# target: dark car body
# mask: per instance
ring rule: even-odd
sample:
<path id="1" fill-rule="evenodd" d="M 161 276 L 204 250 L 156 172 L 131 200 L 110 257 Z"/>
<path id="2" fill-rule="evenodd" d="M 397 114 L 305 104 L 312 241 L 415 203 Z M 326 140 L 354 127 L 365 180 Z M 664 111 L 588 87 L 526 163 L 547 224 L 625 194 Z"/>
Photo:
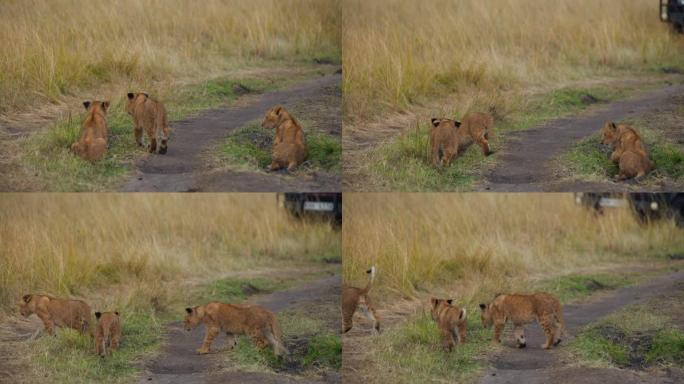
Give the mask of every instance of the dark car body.
<path id="1" fill-rule="evenodd" d="M 576 202 L 588 208 L 601 212 L 607 208 L 613 208 L 628 205 L 641 222 L 647 222 L 659 219 L 674 219 L 678 226 L 684 226 L 684 193 L 580 193 L 575 195 Z"/>
<path id="2" fill-rule="evenodd" d="M 327 219 L 339 226 L 342 224 L 342 193 L 284 193 L 278 195 L 279 202 L 293 217 L 300 218 L 306 217 Z"/>
<path id="3" fill-rule="evenodd" d="M 660 17 L 663 22 L 670 22 L 677 31 L 682 32 L 684 27 L 684 0 L 660 0 Z"/>

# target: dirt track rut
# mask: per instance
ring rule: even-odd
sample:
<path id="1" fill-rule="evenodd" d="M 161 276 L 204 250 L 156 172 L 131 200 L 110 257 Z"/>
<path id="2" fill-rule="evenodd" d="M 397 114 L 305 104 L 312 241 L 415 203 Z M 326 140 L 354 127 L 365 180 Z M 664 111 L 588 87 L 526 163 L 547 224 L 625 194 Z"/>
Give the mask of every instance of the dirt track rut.
<path id="1" fill-rule="evenodd" d="M 544 341 L 542 329 L 536 325 L 531 325 L 526 328 L 527 348 L 521 350 L 514 347 L 511 340 L 504 339 L 505 350 L 489 359 L 492 367 L 480 380 L 479 384 L 509 384 L 526 383 L 531 384 L 554 383 L 591 383 L 614 384 L 650 383 L 659 384 L 674 383 L 673 379 L 661 377 L 646 377 L 630 371 L 613 369 L 568 367 L 568 362 L 562 361 L 561 352 L 562 347 L 548 351 L 540 348 Z M 576 334 L 580 328 L 628 305 L 635 304 L 671 292 L 684 291 L 684 270 L 660 276 L 641 284 L 617 290 L 597 300 L 591 300 L 586 303 L 564 306 L 565 321 L 570 335 Z"/>
<path id="2" fill-rule="evenodd" d="M 334 74 L 305 81 L 284 90 L 265 93 L 247 105 L 233 106 L 209 110 L 197 116 L 171 123 L 172 133 L 167 154 L 163 155 L 148 155 L 136 164 L 136 174 L 123 187 L 124 192 L 177 192 L 210 191 L 214 190 L 229 191 L 269 192 L 280 191 L 340 191 L 341 176 L 337 175 L 318 175 L 304 179 L 275 173 L 268 175 L 250 172 L 224 172 L 207 174 L 202 153 L 213 144 L 224 138 L 233 130 L 250 121 L 261 118 L 268 109 L 277 104 L 287 106 L 297 102 L 315 97 L 326 92 L 326 88 L 340 85 L 341 75 Z"/>
<path id="3" fill-rule="evenodd" d="M 599 190 L 630 190 L 627 184 L 603 183 L 593 183 L 559 182 L 553 171 L 553 160 L 583 139 L 599 131 L 606 121 L 618 121 L 639 116 L 658 109 L 680 95 L 684 94 L 684 85 L 672 85 L 628 100 L 620 101 L 594 108 L 578 116 L 557 119 L 534 128 L 508 135 L 506 148 L 500 156 L 499 163 L 485 176 L 485 180 L 476 189 L 484 191 L 502 191 L 513 192 L 536 191 L 554 192 L 559 191 L 588 192 Z"/>
<path id="4" fill-rule="evenodd" d="M 166 384 L 193 384 L 254 383 L 276 383 L 280 384 L 301 383 L 332 383 L 339 382 L 339 377 L 328 377 L 318 380 L 288 375 L 256 372 L 223 371 L 220 359 L 221 352 L 205 355 L 198 355 L 194 352 L 202 343 L 204 332 L 203 326 L 191 332 L 185 331 L 181 323 L 177 322 L 167 326 L 164 344 L 159 355 L 145 363 L 145 369 L 140 379 L 140 383 Z M 341 280 L 339 275 L 325 277 L 292 289 L 281 291 L 266 295 L 260 295 L 252 297 L 248 301 L 265 307 L 277 313 L 286 309 L 328 300 L 339 300 L 339 292 L 341 288 Z M 224 341 L 221 335 L 214 341 L 214 349 L 219 350 L 222 346 Z"/>

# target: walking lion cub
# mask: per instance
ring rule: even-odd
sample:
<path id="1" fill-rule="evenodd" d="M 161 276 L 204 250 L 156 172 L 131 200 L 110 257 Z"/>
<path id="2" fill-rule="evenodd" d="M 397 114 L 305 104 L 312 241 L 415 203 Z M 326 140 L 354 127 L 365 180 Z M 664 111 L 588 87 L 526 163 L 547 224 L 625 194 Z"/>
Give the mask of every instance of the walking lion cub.
<path id="1" fill-rule="evenodd" d="M 159 139 L 159 145 L 158 154 L 165 154 L 167 151 L 167 147 L 170 133 L 170 129 L 167 120 L 165 107 L 162 103 L 149 97 L 147 93 L 140 92 L 138 93 L 127 93 L 128 101 L 126 107 L 127 113 L 132 116 L 134 123 L 134 133 L 136 142 L 140 147 L 144 146 L 142 134 L 144 129 L 150 142 L 148 148 L 150 153 L 156 153 Z"/>
<path id="2" fill-rule="evenodd" d="M 347 332 L 353 327 L 353 316 L 357 309 L 360 308 L 364 316 L 369 320 L 373 322 L 373 327 L 376 333 L 380 333 L 380 324 L 375 310 L 373 306 L 369 295 L 375 275 L 376 270 L 374 266 L 365 272 L 370 276 L 368 282 L 365 288 L 360 288 L 343 285 L 342 288 L 342 301 L 341 299 L 343 322 L 343 327 L 342 334 Z"/>
<path id="3" fill-rule="evenodd" d="M 206 333 L 202 346 L 196 350 L 198 354 L 209 354 L 212 342 L 221 331 L 225 332 L 228 339 L 228 344 L 234 346 L 236 342 L 235 336 L 245 334 L 251 337 L 257 347 L 261 349 L 270 344 L 276 357 L 289 353 L 282 341 L 282 333 L 277 318 L 271 311 L 256 305 L 248 305 L 228 304 L 217 302 L 212 302 L 205 305 L 190 308 L 186 308 L 185 327 L 188 332 L 194 329 L 201 323 L 205 323 Z"/>
<path id="4" fill-rule="evenodd" d="M 474 112 L 466 115 L 461 121 L 443 118 L 433 118 L 431 121 L 433 127 L 430 133 L 432 160 L 433 165 L 437 166 L 441 165 L 445 166 L 449 165 L 454 156 L 458 156 L 461 149 L 461 145 L 470 139 L 481 147 L 484 156 L 488 156 L 492 153 L 489 144 L 489 139 L 493 138 L 494 134 L 493 123 L 493 118 L 485 113 Z M 440 151 L 442 156 L 440 161 Z"/>
<path id="5" fill-rule="evenodd" d="M 277 130 L 272 145 L 272 162 L 266 169 L 270 171 L 274 171 L 286 167 L 288 171 L 292 171 L 304 162 L 308 152 L 303 130 L 297 120 L 292 116 L 281 106 L 275 106 L 267 112 L 262 123 L 262 128 Z"/>
<path id="6" fill-rule="evenodd" d="M 453 303 L 453 299 L 445 299 L 431 298 L 431 314 L 433 319 L 437 324 L 441 334 L 443 347 L 448 351 L 451 352 L 454 346 L 460 343 L 464 343 L 466 338 L 466 312 L 465 307 L 461 309 Z"/>
<path id="7" fill-rule="evenodd" d="M 121 333 L 121 324 L 119 312 L 95 312 L 95 316 L 97 320 L 95 331 L 95 336 L 96 350 L 97 354 L 103 358 L 113 350 L 118 349 Z"/>
<path id="8" fill-rule="evenodd" d="M 61 299 L 46 295 L 25 294 L 19 304 L 20 313 L 22 316 L 27 317 L 34 313 L 41 319 L 48 334 L 54 335 L 54 326 L 72 328 L 84 334 L 90 331 L 91 319 L 91 308 L 83 301 L 79 300 Z"/>
<path id="9" fill-rule="evenodd" d="M 481 320 L 484 327 L 488 328 L 494 325 L 493 343 L 500 343 L 501 333 L 509 320 L 515 326 L 514 333 L 518 348 L 526 348 L 526 341 L 524 333 L 524 325 L 536 320 L 544 330 L 546 341 L 541 347 L 547 350 L 561 342 L 561 334 L 566 332 L 563 316 L 562 307 L 557 297 L 547 293 L 535 293 L 533 294 L 500 294 L 489 304 L 480 304 L 481 312 Z"/>
<path id="10" fill-rule="evenodd" d="M 71 150 L 82 158 L 92 162 L 99 160 L 104 156 L 107 150 L 108 130 L 106 119 L 106 114 L 110 103 L 107 101 L 86 101 L 82 103 L 87 111 L 87 114 L 82 126 L 79 140 L 71 145 Z"/>
<path id="11" fill-rule="evenodd" d="M 620 181 L 632 178 L 641 178 L 650 172 L 653 166 L 640 136 L 633 128 L 623 124 L 618 125 L 613 122 L 607 122 L 602 129 L 602 144 L 607 145 L 612 145 L 614 150 L 609 159 L 619 165 L 619 173 L 616 180 Z"/>

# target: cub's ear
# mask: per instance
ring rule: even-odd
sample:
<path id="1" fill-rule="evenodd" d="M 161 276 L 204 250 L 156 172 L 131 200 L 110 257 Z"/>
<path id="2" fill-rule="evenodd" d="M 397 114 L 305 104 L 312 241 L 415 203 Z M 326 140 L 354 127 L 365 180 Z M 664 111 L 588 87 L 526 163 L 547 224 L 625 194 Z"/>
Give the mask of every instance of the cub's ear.
<path id="1" fill-rule="evenodd" d="M 439 301 L 438 299 L 433 297 L 430 301 L 431 301 L 431 305 L 433 306 L 437 305 L 438 301 Z"/>
<path id="2" fill-rule="evenodd" d="M 119 316 L 119 312 L 117 311 L 114 312 L 116 316 Z"/>
<path id="3" fill-rule="evenodd" d="M 481 303 L 479 305 L 481 310 L 483 311 L 485 310 L 487 306 L 485 304 Z"/>
<path id="4" fill-rule="evenodd" d="M 447 302 L 450 306 L 453 302 L 453 299 L 448 299 Z"/>
<path id="5" fill-rule="evenodd" d="M 95 312 L 95 315 L 96 319 L 100 319 L 100 318 L 102 314 L 101 312 Z"/>
<path id="6" fill-rule="evenodd" d="M 454 120 L 455 125 L 458 129 L 460 127 L 462 123 L 460 121 L 456 120 Z"/>
<path id="7" fill-rule="evenodd" d="M 142 94 L 147 98 L 149 98 L 149 94 L 143 92 Z"/>
<path id="8" fill-rule="evenodd" d="M 32 294 L 26 294 L 28 295 L 24 295 L 23 298 L 22 298 L 25 303 L 29 303 L 31 300 L 33 296 Z"/>
<path id="9" fill-rule="evenodd" d="M 441 119 L 437 118 L 433 118 L 432 117 L 431 122 L 433 126 L 434 127 L 440 126 L 439 125 L 441 121 Z"/>
<path id="10" fill-rule="evenodd" d="M 610 122 L 609 125 L 610 128 L 614 130 L 618 129 L 617 128 L 617 126 L 615 122 Z"/>
<path id="11" fill-rule="evenodd" d="M 91 104 L 91 102 L 89 101 L 84 101 L 83 104 L 86 110 L 88 109 Z"/>
<path id="12" fill-rule="evenodd" d="M 188 314 L 192 314 L 193 310 L 192 308 L 187 308 L 185 309 Z"/>
<path id="13" fill-rule="evenodd" d="M 102 102 L 102 106 L 105 112 L 106 111 L 107 111 L 110 105 L 110 102 L 108 101 L 104 101 Z"/>
<path id="14" fill-rule="evenodd" d="M 126 94 L 128 95 L 127 96 L 129 100 L 130 100 L 134 99 L 135 95 L 134 93 L 130 92 Z"/>
<path id="15" fill-rule="evenodd" d="M 274 113 L 277 115 L 280 115 L 282 111 L 283 107 L 282 106 L 278 106 L 274 109 Z"/>

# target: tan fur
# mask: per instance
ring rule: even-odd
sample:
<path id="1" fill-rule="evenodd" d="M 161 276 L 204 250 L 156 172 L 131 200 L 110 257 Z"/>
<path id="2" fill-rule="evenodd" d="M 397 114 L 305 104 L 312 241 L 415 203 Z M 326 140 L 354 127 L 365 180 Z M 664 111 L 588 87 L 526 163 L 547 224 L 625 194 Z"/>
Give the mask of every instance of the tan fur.
<path id="1" fill-rule="evenodd" d="M 346 285 L 342 285 L 342 293 L 341 306 L 343 321 L 343 325 L 342 334 L 347 332 L 353 327 L 353 317 L 357 309 L 361 309 L 362 313 L 368 320 L 373 322 L 373 327 L 376 332 L 380 333 L 380 325 L 376 311 L 369 295 L 374 277 L 374 267 L 367 271 L 369 275 L 369 280 L 365 288 L 359 288 Z"/>
<path id="2" fill-rule="evenodd" d="M 236 342 L 235 336 L 245 334 L 250 336 L 258 348 L 264 348 L 268 345 L 272 346 L 274 354 L 278 356 L 289 353 L 282 342 L 282 333 L 277 318 L 271 311 L 256 305 L 248 305 L 228 304 L 217 302 L 212 302 L 205 305 L 192 308 L 186 308 L 185 327 L 189 331 L 195 328 L 201 323 L 205 323 L 206 333 L 202 346 L 196 352 L 200 354 L 210 353 L 210 347 L 214 339 L 221 331 L 225 332 L 229 341 L 229 345 L 234 346 Z"/>
<path id="3" fill-rule="evenodd" d="M 615 123 L 610 122 L 605 124 L 602 130 L 602 144 L 613 146 L 614 150 L 611 156 L 611 160 L 619 165 L 619 173 L 616 179 L 621 180 L 643 177 L 650 172 L 653 166 L 640 136 L 633 128 L 623 124 L 616 125 Z"/>
<path id="4" fill-rule="evenodd" d="M 95 315 L 97 319 L 97 322 L 95 330 L 95 339 L 96 351 L 98 355 L 104 358 L 107 354 L 111 354 L 112 350 L 118 349 L 121 335 L 121 324 L 120 317 L 118 312 L 103 312 L 105 313 L 96 312 Z"/>
<path id="5" fill-rule="evenodd" d="M 437 324 L 441 334 L 443 347 L 450 352 L 459 343 L 464 343 L 466 339 L 466 313 L 465 308 L 461 309 L 453 303 L 451 299 L 445 299 L 431 298 L 431 314 L 433 319 Z"/>
<path id="6" fill-rule="evenodd" d="M 489 144 L 489 140 L 494 138 L 493 118 L 485 113 L 474 112 L 466 115 L 462 120 L 457 133 L 459 145 L 463 145 L 466 140 L 470 139 L 481 147 L 484 156 L 488 156 L 492 153 Z"/>
<path id="7" fill-rule="evenodd" d="M 135 139 L 139 146 L 144 146 L 142 134 L 144 128 L 149 142 L 148 149 L 150 153 L 156 153 L 158 141 L 159 139 L 159 145 L 158 154 L 165 154 L 167 151 L 168 141 L 170 133 L 170 129 L 167 120 L 165 106 L 160 102 L 151 98 L 145 93 L 128 93 L 128 100 L 126 108 L 127 113 L 133 117 Z"/>
<path id="8" fill-rule="evenodd" d="M 54 335 L 54 327 L 66 327 L 74 329 L 84 333 L 89 332 L 92 321 L 91 308 L 83 301 L 79 300 L 61 299 L 46 295 L 40 295 L 28 294 L 23 297 L 19 304 L 20 312 L 22 316 L 27 317 L 34 313 L 41 319 L 48 334 Z"/>
<path id="9" fill-rule="evenodd" d="M 553 295 L 546 293 L 537 293 L 533 294 L 500 294 L 488 305 L 480 304 L 482 325 L 487 328 L 494 325 L 493 342 L 500 343 L 500 338 L 506 322 L 510 321 L 514 324 L 516 341 L 520 348 L 525 347 L 524 325 L 536 321 L 540 324 L 546 334 L 546 341 L 542 348 L 547 349 L 559 344 L 561 334 L 565 332 L 565 326 L 560 301 Z"/>
<path id="10" fill-rule="evenodd" d="M 457 135 L 459 123 L 451 119 L 433 118 L 432 123 L 433 127 L 430 132 L 430 136 L 432 160 L 433 166 L 449 166 L 453 157 L 458 154 L 459 141 Z M 440 159 L 440 150 L 442 154 Z"/>
<path id="11" fill-rule="evenodd" d="M 83 103 L 87 111 L 87 114 L 82 126 L 79 140 L 71 145 L 71 150 L 84 159 L 92 162 L 99 160 L 104 156 L 107 150 L 108 130 L 106 120 L 106 113 L 109 106 L 109 101 L 87 101 Z"/>
<path id="12" fill-rule="evenodd" d="M 272 148 L 272 162 L 268 169 L 272 171 L 287 167 L 288 171 L 292 171 L 304 161 L 307 155 L 307 147 L 303 131 L 297 120 L 293 117 L 281 106 L 277 106 L 270 109 L 266 114 L 262 124 L 262 128 L 272 129 L 276 130 Z"/>

